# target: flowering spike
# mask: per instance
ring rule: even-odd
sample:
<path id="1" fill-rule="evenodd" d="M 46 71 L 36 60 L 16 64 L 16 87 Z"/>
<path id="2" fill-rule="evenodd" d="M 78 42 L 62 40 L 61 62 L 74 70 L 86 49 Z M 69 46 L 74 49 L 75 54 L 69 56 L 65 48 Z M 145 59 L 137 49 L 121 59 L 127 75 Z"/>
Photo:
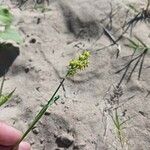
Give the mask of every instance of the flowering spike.
<path id="1" fill-rule="evenodd" d="M 70 61 L 69 66 L 69 67 L 68 71 L 67 76 L 74 76 L 77 72 L 77 70 L 82 70 L 86 68 L 87 67 L 88 67 L 89 62 L 88 58 L 89 60 L 90 52 L 86 50 L 80 55 L 79 56 L 79 57 L 74 59 Z"/>

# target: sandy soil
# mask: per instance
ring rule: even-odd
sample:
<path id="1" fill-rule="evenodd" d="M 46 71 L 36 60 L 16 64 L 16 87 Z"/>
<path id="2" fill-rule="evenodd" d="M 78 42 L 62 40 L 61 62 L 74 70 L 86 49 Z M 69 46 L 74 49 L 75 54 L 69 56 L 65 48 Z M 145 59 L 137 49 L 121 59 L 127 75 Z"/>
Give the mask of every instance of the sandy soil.
<path id="1" fill-rule="evenodd" d="M 24 43 L 18 48 L 10 44 L 10 48 L 6 50 L 2 49 L 0 54 L 5 56 L 0 61 L 1 70 L 3 70 L 4 64 L 8 71 L 6 75 L 5 92 L 10 91 L 16 87 L 17 88 L 11 100 L 5 106 L 1 108 L 0 119 L 12 125 L 23 132 L 25 131 L 35 115 L 54 92 L 62 78 L 65 74 L 69 60 L 70 60 L 81 52 L 86 49 L 91 51 L 90 66 L 84 71 L 79 73 L 73 78 L 66 80 L 63 87 L 59 93 L 61 97 L 57 104 L 52 106 L 30 134 L 26 140 L 31 143 L 33 150 L 119 150 L 123 149 L 136 150 L 149 150 L 150 148 L 150 91 L 150 56 L 148 52 L 145 58 L 140 80 L 138 80 L 138 75 L 139 65 L 135 70 L 129 82 L 126 82 L 128 72 L 122 83 L 118 90 L 116 86 L 122 78 L 123 72 L 116 74 L 115 72 L 122 68 L 130 60 L 133 50 L 126 47 L 127 40 L 126 37 L 130 37 L 129 30 L 118 43 L 121 47 L 118 58 L 116 58 L 117 52 L 117 46 L 115 45 L 108 47 L 112 42 L 104 32 L 104 28 L 108 30 L 116 39 L 122 32 L 122 27 L 125 21 L 127 22 L 134 16 L 134 12 L 130 10 L 125 4 L 133 4 L 139 10 L 146 6 L 146 1 L 134 0 L 125 1 L 107 0 L 50 0 L 48 5 L 45 0 L 45 12 L 35 9 L 36 5 L 34 1 L 30 0 L 21 6 L 21 10 L 16 6 L 17 0 L 10 0 L 0 2 L 10 7 L 15 16 L 14 24 L 19 30 L 24 39 Z M 150 42 L 150 28 L 148 23 L 140 22 L 133 28 L 132 37 L 137 36 L 147 44 Z M 111 117 L 115 109 L 118 104 L 118 114 L 122 121 L 130 118 L 123 126 L 123 146 L 116 132 L 116 128 Z M 116 91 L 120 93 L 117 96 L 113 97 Z M 1 77 L 5 72 L 1 71 Z M 139 51 L 134 55 L 139 55 Z"/>

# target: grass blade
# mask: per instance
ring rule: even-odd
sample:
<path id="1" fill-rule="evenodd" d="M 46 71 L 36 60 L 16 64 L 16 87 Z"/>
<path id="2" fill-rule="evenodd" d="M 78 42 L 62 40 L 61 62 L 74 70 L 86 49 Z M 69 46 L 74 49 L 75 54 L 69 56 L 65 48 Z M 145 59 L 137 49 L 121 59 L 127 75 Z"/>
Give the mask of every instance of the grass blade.
<path id="1" fill-rule="evenodd" d="M 140 66 L 138 76 L 138 81 L 140 78 L 141 74 L 144 61 L 146 53 L 147 53 L 148 49 L 146 49 L 143 53 L 143 55 Z"/>
<path id="2" fill-rule="evenodd" d="M 129 82 L 134 71 L 138 65 L 141 59 L 141 58 L 140 56 L 133 68 L 129 75 L 128 80 L 127 78 L 127 82 Z"/>
<path id="3" fill-rule="evenodd" d="M 15 88 L 12 92 L 7 95 L 1 95 L 0 98 L 0 106 L 1 106 L 9 100 L 12 96 L 15 91 Z"/>
<path id="4" fill-rule="evenodd" d="M 41 118 L 44 114 L 48 108 L 50 106 L 54 103 L 59 99 L 59 96 L 55 97 L 55 96 L 60 88 L 64 82 L 65 80 L 65 78 L 63 78 L 56 90 L 50 99 L 47 103 L 41 110 L 34 119 L 27 130 L 25 132 L 22 137 L 16 144 L 13 148 L 12 150 L 17 150 L 18 145 L 22 142 L 20 141 L 23 141 L 26 136 L 28 135 L 35 125 Z"/>
<path id="5" fill-rule="evenodd" d="M 37 115 L 33 121 L 30 125 L 29 127 L 23 135 L 21 139 L 17 142 L 15 146 L 12 150 L 17 150 L 18 145 L 22 142 L 21 141 L 25 140 L 24 139 L 28 134 L 34 127 L 35 125 L 41 118 L 44 114 L 48 108 L 50 106 L 54 103 L 59 99 L 59 96 L 55 97 L 54 98 L 49 100 L 48 102 L 41 110 Z"/>

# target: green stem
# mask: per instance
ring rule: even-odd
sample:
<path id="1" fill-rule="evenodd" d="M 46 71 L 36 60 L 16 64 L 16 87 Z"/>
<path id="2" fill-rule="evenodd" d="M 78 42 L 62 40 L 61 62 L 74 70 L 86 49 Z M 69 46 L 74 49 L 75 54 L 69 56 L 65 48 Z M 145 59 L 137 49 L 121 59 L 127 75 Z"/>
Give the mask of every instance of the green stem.
<path id="1" fill-rule="evenodd" d="M 65 78 L 63 78 L 58 87 L 48 102 L 41 110 L 37 115 L 29 127 L 18 142 L 16 144 L 12 150 L 16 150 L 18 146 L 25 138 L 34 127 L 35 125 L 41 118 L 44 114 L 48 108 L 50 106 L 59 99 L 59 97 L 55 97 L 60 88 L 64 82 L 65 80 Z"/>

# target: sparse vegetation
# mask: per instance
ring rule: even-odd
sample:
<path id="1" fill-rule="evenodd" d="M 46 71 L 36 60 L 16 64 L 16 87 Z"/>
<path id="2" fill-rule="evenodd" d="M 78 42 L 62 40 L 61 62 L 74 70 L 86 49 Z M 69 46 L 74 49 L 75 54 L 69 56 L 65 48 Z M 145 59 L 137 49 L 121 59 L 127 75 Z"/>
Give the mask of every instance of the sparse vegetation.
<path id="1" fill-rule="evenodd" d="M 112 119 L 113 123 L 115 127 L 116 133 L 122 148 L 124 148 L 125 144 L 127 145 L 128 143 L 127 144 L 127 139 L 124 132 L 125 127 L 125 123 L 130 119 L 124 120 L 126 121 L 121 120 L 121 118 L 118 114 L 118 109 L 117 107 L 114 111 L 114 114 L 112 115 L 110 115 Z"/>
<path id="2" fill-rule="evenodd" d="M 150 0 L 147 0 L 147 3 L 143 9 L 139 10 L 134 6 L 129 4 L 128 8 L 134 12 L 134 17 L 127 21 L 122 27 L 118 27 L 118 26 L 111 31 L 113 24 L 113 18 L 118 12 L 113 13 L 111 9 L 111 15 L 109 19 L 111 23 L 111 28 L 108 27 L 108 24 L 103 26 L 103 22 L 99 21 L 99 24 L 95 21 L 91 20 L 86 22 L 70 9 L 69 11 L 68 7 L 64 7 L 61 11 L 66 11 L 64 17 L 66 17 L 66 26 L 64 29 L 61 27 L 60 31 L 56 29 L 57 25 L 56 24 L 50 25 L 51 29 L 49 29 L 49 23 L 46 30 L 40 30 L 44 23 L 40 26 L 40 24 L 44 19 L 49 17 L 45 17 L 46 13 L 42 14 L 43 19 L 33 14 L 34 22 L 38 27 L 39 32 L 49 32 L 49 31 L 60 34 L 61 30 L 68 30 L 63 33 L 65 36 L 69 31 L 72 36 L 73 40 L 77 41 L 76 45 L 72 42 L 68 41 L 68 36 L 64 41 L 59 39 L 59 43 L 66 41 L 65 46 L 70 46 L 75 47 L 79 50 L 80 49 L 87 49 L 89 43 L 93 46 L 95 43 L 99 46 L 96 42 L 100 39 L 96 39 L 97 36 L 92 36 L 92 34 L 98 35 L 99 29 L 98 24 L 102 28 L 102 32 L 101 36 L 104 35 L 107 37 L 104 41 L 109 40 L 110 45 L 96 50 L 96 54 L 102 50 L 109 47 L 113 49 L 112 45 L 115 45 L 114 52 L 105 53 L 100 56 L 103 61 L 103 57 L 109 57 L 115 60 L 108 62 L 109 58 L 101 64 L 97 65 L 98 67 L 93 69 L 89 74 L 90 74 L 84 81 L 80 80 L 73 80 L 72 84 L 76 82 L 78 83 L 87 82 L 92 79 L 98 80 L 105 79 L 101 86 L 100 90 L 103 91 L 103 87 L 110 82 L 108 78 L 109 78 L 111 74 L 111 78 L 115 78 L 116 83 L 109 83 L 117 86 L 113 86 L 111 93 L 108 89 L 107 94 L 109 95 L 105 102 L 105 106 L 101 106 L 96 110 L 104 110 L 108 118 L 110 124 L 113 125 L 110 130 L 115 129 L 115 135 L 113 131 L 113 136 L 109 137 L 115 137 L 115 149 L 117 149 L 118 143 L 119 140 L 119 144 L 123 150 L 127 144 L 128 146 L 128 138 L 126 134 L 126 125 L 131 118 L 120 115 L 120 108 L 124 107 L 124 101 L 120 102 L 120 98 L 125 94 L 126 94 L 126 99 L 131 99 L 138 93 L 136 93 L 128 98 L 128 94 L 123 92 L 123 88 L 127 88 L 126 92 L 131 91 L 138 85 L 134 85 L 132 88 L 128 89 L 128 86 L 123 86 L 125 80 L 130 83 L 132 78 L 135 72 L 137 74 L 137 78 L 133 80 L 139 80 L 144 76 L 143 71 L 150 67 L 144 68 L 145 63 L 146 63 L 145 59 L 148 55 L 150 48 L 149 44 L 145 43 L 140 37 L 135 36 L 131 37 L 133 28 L 140 22 L 148 24 L 150 21 Z M 34 56 L 27 60 L 26 64 L 21 64 L 14 66 L 16 72 L 22 72 L 26 74 L 26 80 L 28 75 L 33 76 L 35 74 L 39 74 L 35 77 L 30 80 L 35 80 L 38 75 L 41 80 L 40 86 L 47 81 L 41 75 L 41 68 L 46 64 L 50 64 L 50 67 L 52 67 L 61 81 L 52 95 L 37 114 L 27 129 L 24 133 L 19 141 L 14 146 L 12 150 L 17 150 L 18 146 L 28 135 L 33 130 L 35 126 L 43 116 L 49 107 L 56 103 L 60 98 L 59 91 L 62 86 L 64 94 L 65 93 L 64 82 L 68 79 L 74 77 L 78 71 L 84 70 L 88 66 L 91 53 L 90 51 L 86 50 L 76 58 L 72 59 L 69 63 L 66 73 L 63 77 L 58 74 L 58 72 L 51 62 L 46 58 L 47 55 L 53 55 L 55 52 L 55 47 L 57 43 L 54 46 L 52 53 L 48 52 L 40 56 L 44 60 L 41 63 L 43 66 L 38 68 L 35 63 L 31 68 L 30 66 L 33 60 L 40 52 L 42 46 L 45 48 L 45 43 L 50 40 L 44 39 L 48 37 L 47 35 L 41 40 L 40 39 L 41 33 L 35 36 L 32 41 L 31 37 L 36 33 L 31 33 L 31 35 L 29 30 L 29 33 L 24 33 L 30 42 L 24 46 L 28 48 L 30 56 L 30 46 L 33 45 L 39 44 L 34 50 Z M 8 42 L 14 42 L 18 44 L 22 44 L 23 40 L 16 28 L 13 24 L 14 19 L 14 15 L 11 11 L 11 9 L 5 6 L 0 6 L 0 45 Z M 1 106 L 10 100 L 15 91 L 15 89 L 7 94 L 5 92 L 4 87 L 5 79 L 4 75 L 0 87 L 0 106 Z M 43 13 L 50 10 L 45 6 L 45 2 L 49 6 L 49 0 L 43 0 L 37 1 L 37 0 L 33 3 L 34 5 L 32 11 L 38 10 Z M 125 53 L 125 58 L 126 63 L 120 64 L 119 60 L 124 58 L 119 54 L 127 49 L 121 47 L 126 40 L 128 44 L 124 44 L 131 55 L 126 56 L 129 53 Z M 83 38 L 79 39 L 76 35 L 76 31 L 80 33 L 82 31 L 84 35 L 88 35 L 88 31 L 90 31 L 97 26 L 96 32 L 90 32 L 89 36 L 87 41 Z M 20 8 L 29 1 L 27 0 L 18 1 L 18 7 Z M 148 97 L 150 93 L 148 84 L 144 90 L 148 92 L 144 99 Z M 107 64 L 107 67 L 112 67 L 112 71 L 110 68 L 106 71 L 108 75 L 105 78 L 105 64 Z M 92 80 L 89 85 L 98 87 L 96 89 L 98 93 L 99 84 L 96 85 Z M 91 36 L 95 41 L 91 44 L 90 40 Z M 7 58 L 1 58 L 4 56 L 0 56 L 0 59 L 5 61 Z M 145 117 L 143 111 L 140 110 L 139 112 Z M 80 147 L 74 146 L 73 149 L 80 149 Z M 138 86 L 137 91 L 143 92 Z M 70 53 L 66 55 L 69 57 L 74 53 Z M 35 88 L 38 92 L 40 88 L 39 86 Z M 56 57 L 54 58 L 51 56 L 50 59 L 59 59 Z M 99 63 L 96 58 L 94 63 Z M 91 92 L 95 91 L 90 86 Z M 130 33 L 128 33 L 128 29 L 132 29 Z M 30 74 L 30 70 L 34 70 L 35 71 Z M 115 62 L 117 58 L 118 64 L 116 65 Z M 102 71 L 98 72 L 97 68 L 98 69 L 102 69 Z M 118 74 L 122 72 L 124 73 L 121 76 Z M 53 37 L 50 42 L 56 39 Z M 82 40 L 84 40 L 87 42 L 83 43 L 82 44 Z M 114 53 L 116 54 L 116 58 L 114 59 Z M 13 55 L 9 58 L 13 60 Z M 96 108 L 100 104 L 95 104 Z M 60 56 L 64 57 L 63 52 Z M 67 108 L 68 107 L 64 108 L 67 113 Z M 69 133 L 71 130 L 65 130 Z M 96 116 L 96 112 L 92 113 Z M 107 137 L 105 142 L 107 145 Z M 42 45 L 41 42 L 46 42 Z M 48 75 L 53 77 L 53 75 L 49 74 Z M 53 18 L 56 19 L 57 15 Z M 89 107 L 92 108 L 90 103 Z M 75 27 L 73 23 L 76 23 Z M 49 47 L 46 49 L 52 49 Z M 110 56 L 106 56 L 107 53 Z M 99 55 L 95 56 L 99 58 Z M 118 65 L 119 63 L 119 71 L 118 69 Z M 81 120 L 78 117 L 77 120 Z M 59 128 L 63 128 L 60 125 Z M 88 42 L 87 46 L 85 43 Z M 105 125 L 105 130 L 107 127 Z M 119 33 L 121 30 L 121 34 Z M 23 54 L 25 53 L 23 50 Z M 38 60 L 40 58 L 36 58 Z M 114 68 L 116 69 L 114 72 Z M 22 71 L 24 68 L 24 72 Z M 106 134 L 103 136 L 107 136 Z M 129 51 L 132 50 L 133 52 Z M 0 65 L 1 68 L 1 62 Z"/>
<path id="3" fill-rule="evenodd" d="M 133 50 L 133 54 L 131 55 L 131 59 L 123 68 L 116 72 L 116 73 L 120 73 L 121 71 L 125 70 L 121 79 L 118 85 L 122 85 L 121 84 L 123 80 L 127 74 L 129 69 L 132 64 L 133 63 L 135 62 L 133 69 L 130 72 L 128 76 L 127 81 L 128 82 L 129 82 L 132 75 L 136 68 L 137 68 L 138 64 L 140 65 L 138 73 L 138 79 L 140 79 L 141 74 L 144 61 L 145 57 L 145 56 L 149 50 L 150 48 L 141 40 L 137 37 L 135 37 L 135 40 L 129 39 L 128 38 L 129 44 L 127 44 L 125 45 Z M 135 56 L 136 52 L 139 55 Z"/>

